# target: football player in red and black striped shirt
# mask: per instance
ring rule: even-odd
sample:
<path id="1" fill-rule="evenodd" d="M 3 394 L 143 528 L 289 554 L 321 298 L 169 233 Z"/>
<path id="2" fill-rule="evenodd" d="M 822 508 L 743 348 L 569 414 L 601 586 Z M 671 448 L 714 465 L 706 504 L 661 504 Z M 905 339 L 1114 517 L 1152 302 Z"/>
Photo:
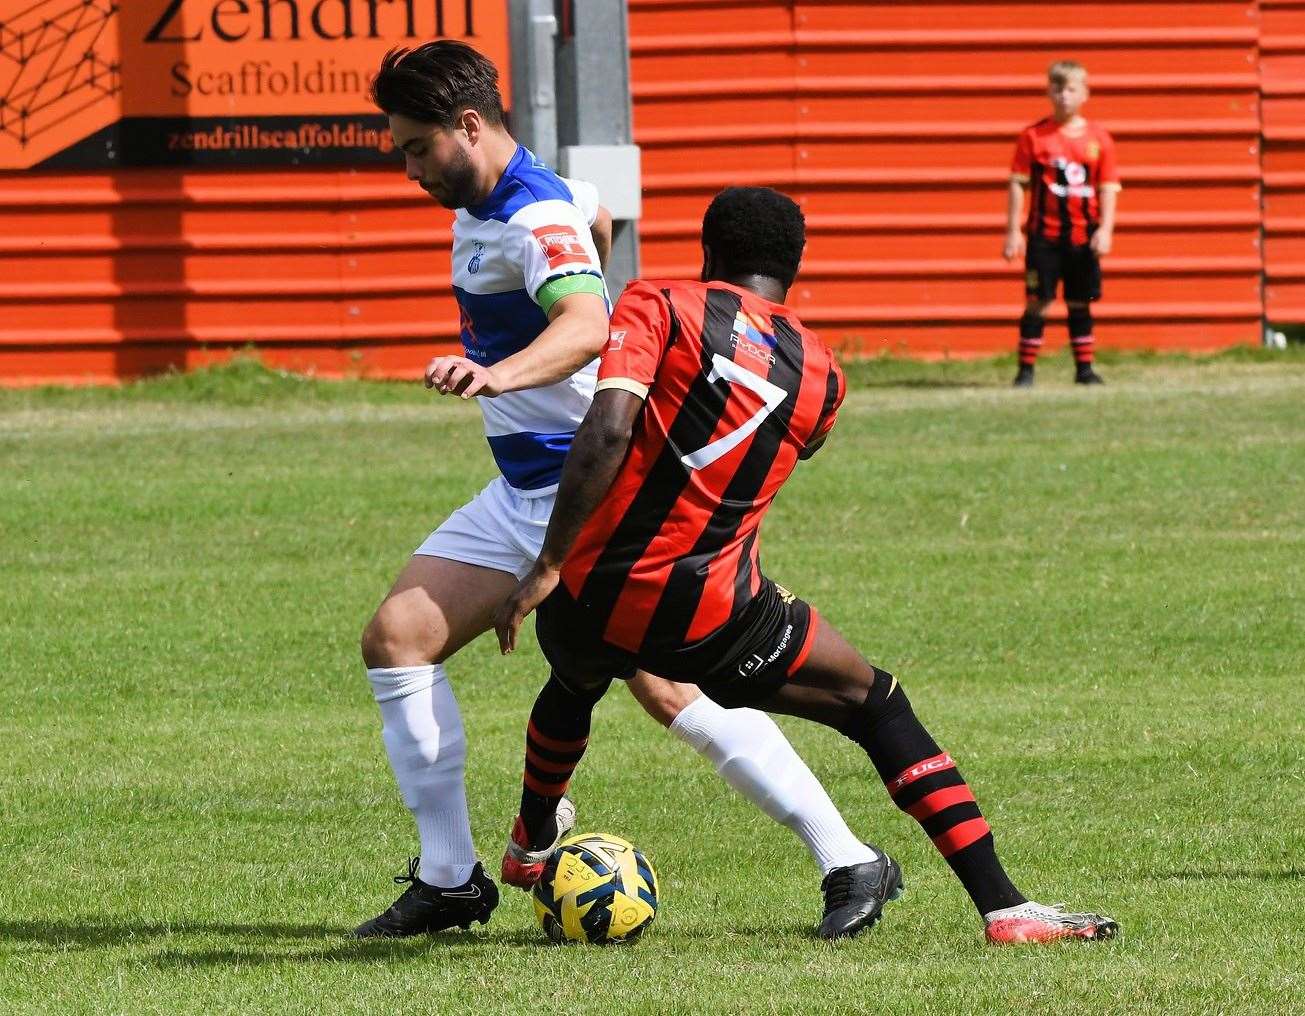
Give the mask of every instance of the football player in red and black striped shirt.
<path id="1" fill-rule="evenodd" d="M 922 726 L 895 677 L 867 663 L 815 610 L 760 572 L 758 530 L 768 507 L 796 466 L 823 445 L 844 395 L 844 380 L 832 354 L 783 302 L 797 271 L 805 239 L 802 214 L 791 200 L 766 188 L 731 188 L 714 199 L 703 221 L 704 270 L 702 283 L 638 281 L 628 286 L 613 315 L 595 399 L 571 446 L 540 558 L 495 617 L 501 647 L 510 652 L 523 617 L 538 607 L 537 633 L 553 672 L 530 713 L 521 809 L 504 859 L 503 880 L 528 888 L 543 869 L 538 853 L 553 842 L 566 788 L 587 744 L 592 710 L 613 679 L 630 679 L 638 668 L 697 685 L 717 702 L 801 716 L 835 728 L 864 748 L 896 804 L 919 821 L 966 888 L 985 921 L 989 940 L 1001 942 L 1110 937 L 1118 928 L 1111 919 L 1033 904 L 1012 884 L 998 860 L 988 825 L 955 764 Z M 871 925 L 902 888 L 900 868 L 879 851 L 872 861 L 834 870 L 824 880 L 825 919 L 848 935 Z"/>
<path id="2" fill-rule="evenodd" d="M 1094 328 L 1090 304 L 1101 297 L 1100 258 L 1111 252 L 1119 181 L 1113 140 L 1107 130 L 1089 122 L 1078 112 L 1088 97 L 1087 72 L 1080 63 L 1063 59 L 1050 66 L 1048 93 L 1054 113 L 1024 130 L 1018 137 L 1011 170 L 1004 256 L 1009 261 L 1025 253 L 1026 281 L 1026 307 L 1019 326 L 1019 368 L 1015 381 L 1016 386 L 1032 385 L 1036 360 L 1042 344 L 1045 312 L 1062 281 L 1077 383 L 1098 384 L 1101 380 L 1094 370 Z M 1026 221 L 1027 243 L 1019 225 L 1025 189 L 1031 193 Z"/>

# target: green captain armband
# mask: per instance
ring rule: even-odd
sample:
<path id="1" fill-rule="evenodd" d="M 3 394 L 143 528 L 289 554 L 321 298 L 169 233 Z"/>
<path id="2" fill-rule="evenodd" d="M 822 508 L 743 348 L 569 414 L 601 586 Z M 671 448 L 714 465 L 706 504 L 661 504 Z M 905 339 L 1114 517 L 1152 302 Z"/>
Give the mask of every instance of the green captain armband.
<path id="1" fill-rule="evenodd" d="M 545 314 L 549 313 L 556 302 L 566 296 L 576 293 L 590 293 L 602 298 L 606 297 L 604 283 L 598 276 L 588 273 L 578 273 L 550 279 L 536 293 L 536 301 Z"/>

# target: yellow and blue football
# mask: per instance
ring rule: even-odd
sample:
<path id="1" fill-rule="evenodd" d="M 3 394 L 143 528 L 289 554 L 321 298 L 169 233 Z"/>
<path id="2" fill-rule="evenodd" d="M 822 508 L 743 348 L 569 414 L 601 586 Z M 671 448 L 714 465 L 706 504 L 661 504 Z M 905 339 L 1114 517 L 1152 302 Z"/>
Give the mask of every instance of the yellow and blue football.
<path id="1" fill-rule="evenodd" d="M 630 842 L 610 834 L 588 833 L 566 838 L 550 856 L 532 894 L 536 919 L 553 942 L 582 942 L 594 944 L 631 943 L 640 937 L 655 918 L 658 905 L 658 879 L 647 859 Z"/>

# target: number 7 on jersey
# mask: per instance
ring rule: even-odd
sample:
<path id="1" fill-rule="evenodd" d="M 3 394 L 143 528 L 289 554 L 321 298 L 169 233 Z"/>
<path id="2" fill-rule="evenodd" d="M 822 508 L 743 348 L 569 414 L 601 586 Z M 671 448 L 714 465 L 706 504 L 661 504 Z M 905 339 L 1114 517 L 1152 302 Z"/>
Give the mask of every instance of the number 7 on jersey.
<path id="1" fill-rule="evenodd" d="M 785 390 L 716 352 L 713 357 L 708 379 L 712 383 L 722 379 L 741 385 L 763 398 L 763 405 L 742 425 L 695 451 L 681 456 L 682 463 L 689 469 L 701 469 L 716 461 L 736 447 L 755 431 L 770 414 L 783 403 L 788 394 Z"/>

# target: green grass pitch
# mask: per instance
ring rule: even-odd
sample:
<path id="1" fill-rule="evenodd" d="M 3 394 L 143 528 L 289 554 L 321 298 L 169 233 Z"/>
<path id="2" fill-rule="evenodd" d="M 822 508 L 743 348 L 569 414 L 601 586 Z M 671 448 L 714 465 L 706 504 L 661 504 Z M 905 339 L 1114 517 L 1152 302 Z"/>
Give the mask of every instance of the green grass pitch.
<path id="1" fill-rule="evenodd" d="M 848 402 L 826 450 L 798 471 L 766 522 L 764 565 L 903 681 L 918 710 L 973 785 L 1016 881 L 1038 899 L 1103 909 L 1122 921 L 1123 939 L 1106 945 L 996 950 L 985 946 L 967 899 L 914 822 L 894 809 L 859 750 L 833 733 L 787 719 L 781 723 L 858 830 L 902 859 L 908 890 L 873 934 L 831 947 L 810 935 L 819 913 L 818 874 L 796 839 L 735 797 L 697 756 L 642 716 L 622 688 L 599 706 L 592 747 L 574 783 L 583 826 L 632 838 L 660 872 L 663 908 L 651 932 L 632 950 L 546 946 L 524 895 L 510 890 L 487 928 L 397 943 L 351 943 L 346 930 L 390 903 L 416 837 L 389 775 L 357 649 L 358 632 L 413 546 L 492 475 L 475 408 L 433 398 L 415 385 L 310 382 L 246 365 L 112 390 L 0 392 L 0 1013 L 1101 1013 L 1300 1013 L 1305 922 L 1305 356 L 1290 354 L 1107 362 L 1104 390 L 1072 388 L 1064 361 L 1048 358 L 1031 393 L 1007 389 L 1012 363 L 855 365 Z M 506 660 L 483 638 L 450 665 L 470 735 L 469 794 L 478 849 L 495 870 L 518 794 L 525 715 L 544 674 L 533 642 Z"/>

